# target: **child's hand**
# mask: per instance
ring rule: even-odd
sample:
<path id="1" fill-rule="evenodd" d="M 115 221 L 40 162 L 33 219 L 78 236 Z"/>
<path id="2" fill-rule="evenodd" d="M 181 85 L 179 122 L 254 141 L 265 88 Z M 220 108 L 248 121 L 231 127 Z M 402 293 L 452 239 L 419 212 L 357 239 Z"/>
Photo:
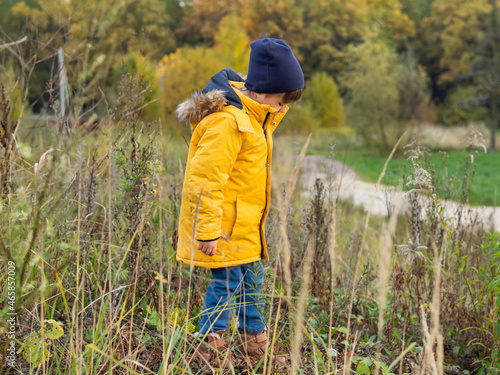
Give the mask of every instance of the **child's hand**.
<path id="1" fill-rule="evenodd" d="M 198 249 L 202 251 L 203 253 L 207 255 L 212 256 L 216 253 L 217 245 L 217 241 L 219 240 L 213 240 L 215 241 L 199 242 L 198 243 Z"/>

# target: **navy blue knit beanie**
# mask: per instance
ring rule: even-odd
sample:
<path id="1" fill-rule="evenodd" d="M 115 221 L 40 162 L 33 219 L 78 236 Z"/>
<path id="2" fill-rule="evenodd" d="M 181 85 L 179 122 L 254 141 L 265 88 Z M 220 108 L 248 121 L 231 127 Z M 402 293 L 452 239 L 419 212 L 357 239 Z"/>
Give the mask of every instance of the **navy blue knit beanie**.
<path id="1" fill-rule="evenodd" d="M 304 78 L 302 70 L 298 61 L 289 46 L 283 40 L 271 38 L 267 38 L 251 42 L 251 50 L 249 64 L 249 69 L 245 85 L 248 89 L 257 93 L 282 93 L 289 92 L 304 88 Z"/>

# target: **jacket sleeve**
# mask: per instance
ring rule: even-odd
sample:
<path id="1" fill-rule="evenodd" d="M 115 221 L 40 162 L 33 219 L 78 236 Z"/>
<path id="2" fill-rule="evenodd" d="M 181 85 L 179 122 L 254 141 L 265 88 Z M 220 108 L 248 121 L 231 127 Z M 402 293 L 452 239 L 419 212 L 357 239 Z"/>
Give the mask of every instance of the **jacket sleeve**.
<path id="1" fill-rule="evenodd" d="M 242 136 L 237 127 L 236 120 L 225 116 L 214 119 L 206 124 L 200 123 L 195 130 L 199 138 L 196 151 L 191 160 L 190 172 L 187 184 L 190 207 L 196 222 L 196 232 L 195 239 L 200 240 L 212 240 L 221 236 L 221 220 L 222 212 L 221 205 L 224 199 L 223 192 L 242 145 Z"/>

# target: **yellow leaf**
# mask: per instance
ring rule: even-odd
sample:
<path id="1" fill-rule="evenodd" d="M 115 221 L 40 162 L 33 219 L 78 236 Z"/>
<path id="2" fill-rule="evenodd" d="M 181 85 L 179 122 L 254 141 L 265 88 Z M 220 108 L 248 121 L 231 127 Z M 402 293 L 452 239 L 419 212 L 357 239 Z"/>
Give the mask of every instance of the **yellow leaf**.
<path id="1" fill-rule="evenodd" d="M 162 275 L 155 271 L 152 272 L 154 272 L 156 276 L 155 275 L 155 279 L 160 281 L 161 283 L 165 283 L 165 284 L 169 282 L 162 276 Z M 155 194 L 156 193 L 153 188 L 153 194 Z"/>

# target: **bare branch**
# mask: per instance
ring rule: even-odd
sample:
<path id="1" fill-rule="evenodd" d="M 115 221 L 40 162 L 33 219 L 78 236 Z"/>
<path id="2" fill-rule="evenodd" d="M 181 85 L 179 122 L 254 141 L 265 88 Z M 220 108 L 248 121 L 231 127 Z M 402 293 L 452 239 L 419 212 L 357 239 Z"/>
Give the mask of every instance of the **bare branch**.
<path id="1" fill-rule="evenodd" d="M 25 36 L 21 39 L 13 42 L 0 45 L 0 50 L 12 47 L 13 46 L 24 43 L 27 39 L 27 36 Z"/>

